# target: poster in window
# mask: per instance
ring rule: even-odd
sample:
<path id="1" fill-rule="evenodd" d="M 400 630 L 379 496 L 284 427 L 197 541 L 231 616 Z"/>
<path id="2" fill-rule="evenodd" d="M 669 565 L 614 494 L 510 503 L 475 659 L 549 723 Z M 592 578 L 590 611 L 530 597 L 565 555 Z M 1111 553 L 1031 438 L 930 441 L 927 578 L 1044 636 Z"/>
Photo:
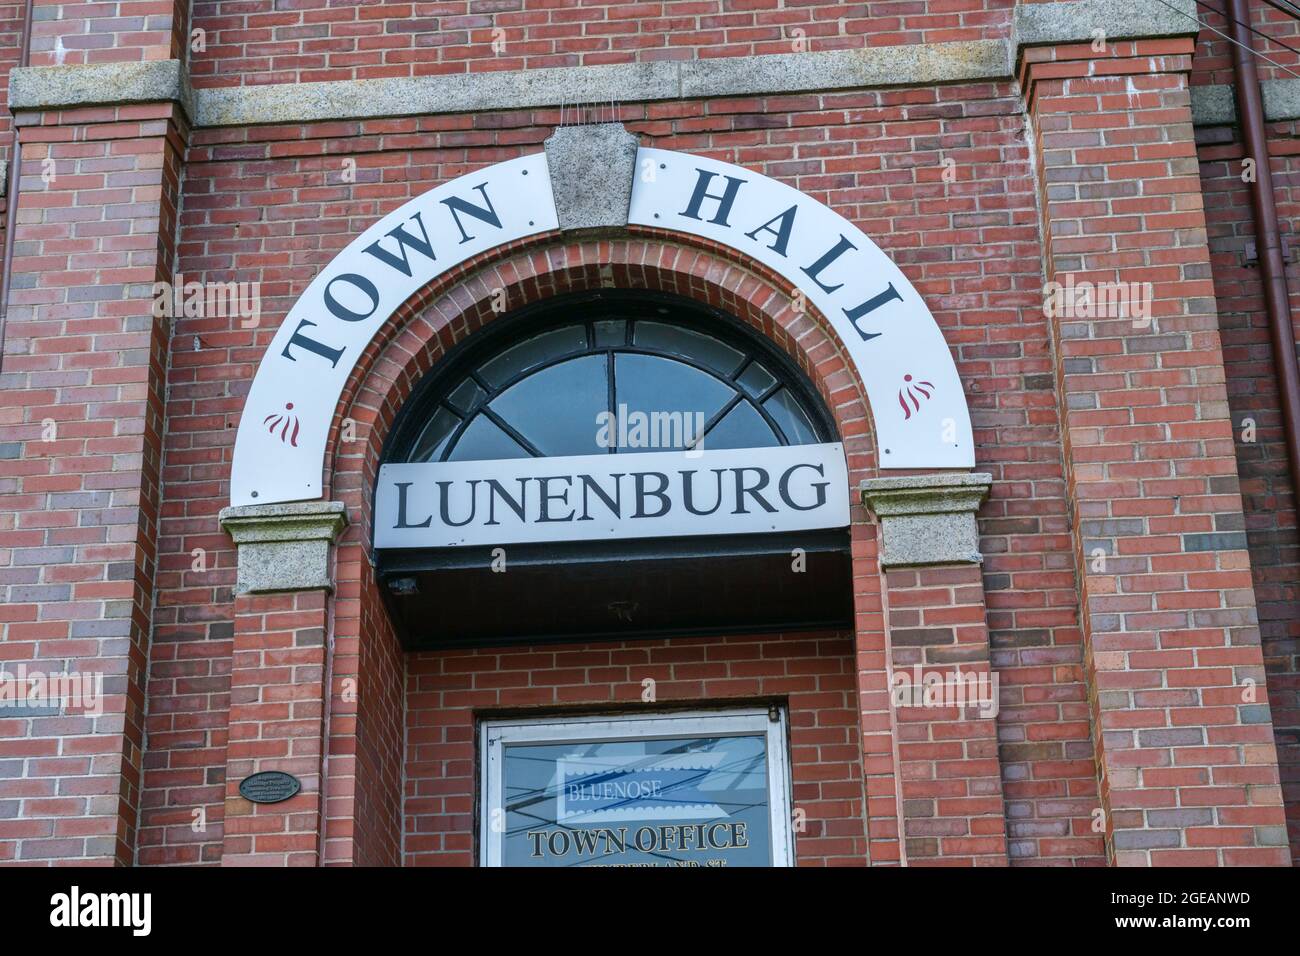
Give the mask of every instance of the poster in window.
<path id="1" fill-rule="evenodd" d="M 739 736 L 507 745 L 504 751 L 503 863 L 507 866 L 651 866 L 674 867 L 768 866 L 773 865 L 766 737 Z"/>

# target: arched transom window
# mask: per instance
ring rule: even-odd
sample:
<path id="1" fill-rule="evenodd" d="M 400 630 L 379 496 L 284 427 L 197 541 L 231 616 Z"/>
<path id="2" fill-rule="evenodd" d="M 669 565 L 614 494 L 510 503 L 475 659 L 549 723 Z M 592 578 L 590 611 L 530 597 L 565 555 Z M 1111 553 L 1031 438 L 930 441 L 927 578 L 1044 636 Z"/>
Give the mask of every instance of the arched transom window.
<path id="1" fill-rule="evenodd" d="M 509 323 L 511 331 L 460 354 L 453 374 L 443 374 L 420 398 L 418 412 L 399 429 L 405 437 L 389 460 L 416 462 L 461 461 L 679 450 L 697 447 L 707 450 L 808 444 L 826 440 L 830 429 L 808 386 L 783 357 L 732 322 L 727 322 L 693 305 L 648 296 L 604 295 L 577 301 L 551 301 L 544 310 Z"/>
<path id="2" fill-rule="evenodd" d="M 601 290 L 551 298 L 502 317 L 457 344 L 419 384 L 402 409 L 384 449 L 382 464 L 405 470 L 376 488 L 394 508 L 383 525 L 453 543 L 376 545 L 376 569 L 399 638 L 408 649 L 544 640 L 844 627 L 853 620 L 848 528 L 822 525 L 787 532 L 765 528 L 785 480 L 756 466 L 759 461 L 787 461 L 787 471 L 815 483 L 826 448 L 837 443 L 833 421 L 819 395 L 786 354 L 733 317 L 686 299 L 647 291 Z M 566 535 L 580 520 L 609 522 L 609 536 Z M 679 479 L 699 492 L 693 503 L 676 504 L 669 484 Z M 828 499 L 824 485 L 797 493 L 784 508 Z M 671 513 L 678 516 L 672 534 L 649 534 L 645 523 Z M 714 531 L 693 530 L 716 513 L 741 518 Z M 550 535 L 521 535 L 542 524 L 542 501 L 548 502 Z M 791 554 L 797 554 L 812 573 L 791 573 Z M 725 472 L 726 493 L 738 502 L 722 511 Z M 690 456 L 699 448 L 702 462 L 665 460 Z M 585 518 L 589 504 L 600 517 Z"/>

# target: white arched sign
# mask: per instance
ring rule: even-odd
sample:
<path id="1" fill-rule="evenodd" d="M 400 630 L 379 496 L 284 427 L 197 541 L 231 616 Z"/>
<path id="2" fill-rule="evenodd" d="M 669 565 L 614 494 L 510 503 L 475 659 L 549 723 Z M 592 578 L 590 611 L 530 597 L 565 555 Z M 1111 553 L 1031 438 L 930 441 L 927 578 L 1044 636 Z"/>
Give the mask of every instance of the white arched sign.
<path id="1" fill-rule="evenodd" d="M 951 354 L 925 303 L 893 262 L 853 224 L 800 191 L 738 166 L 672 151 L 639 149 L 628 222 L 693 235 L 730 247 L 785 277 L 804 299 L 830 320 L 867 389 L 883 468 L 968 468 L 974 465 L 973 439 L 965 397 Z M 238 429 L 232 466 L 231 504 L 244 505 L 319 499 L 328 432 L 345 383 L 368 343 L 397 308 L 422 287 L 465 260 L 506 243 L 559 228 L 546 154 L 537 153 L 457 178 L 404 204 L 362 233 L 322 269 L 290 311 L 260 363 Z"/>

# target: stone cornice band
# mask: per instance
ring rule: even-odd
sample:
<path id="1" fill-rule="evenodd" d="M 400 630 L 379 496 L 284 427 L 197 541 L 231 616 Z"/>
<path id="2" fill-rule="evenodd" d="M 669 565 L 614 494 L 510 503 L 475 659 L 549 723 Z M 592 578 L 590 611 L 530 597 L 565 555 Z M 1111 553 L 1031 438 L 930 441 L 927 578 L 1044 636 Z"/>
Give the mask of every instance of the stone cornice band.
<path id="1" fill-rule="evenodd" d="M 1201 126 L 1233 125 L 1236 121 L 1234 88 L 1230 83 L 1192 87 L 1192 108 L 1194 125 Z M 1266 120 L 1276 122 L 1300 119 L 1300 79 L 1283 79 L 1263 80 L 1260 84 Z"/>
<path id="2" fill-rule="evenodd" d="M 162 60 L 157 61 L 42 67 L 16 67 L 10 71 L 8 105 L 12 112 L 43 110 L 69 109 L 87 106 L 167 102 L 177 102 L 192 121 L 196 112 L 195 98 L 182 60 Z"/>
<path id="3" fill-rule="evenodd" d="M 1077 0 L 1017 5 L 1010 38 L 682 61 L 584 66 L 417 77 L 191 89 L 183 61 L 16 68 L 10 72 L 10 108 L 14 111 L 56 110 L 86 106 L 171 101 L 180 104 L 195 127 L 226 127 L 550 107 L 578 103 L 601 104 L 697 99 L 724 96 L 777 95 L 856 89 L 877 89 L 1011 78 L 1020 50 L 1027 46 L 1092 41 L 1100 29 L 1109 41 L 1194 34 L 1198 31 L 1194 0 Z"/>

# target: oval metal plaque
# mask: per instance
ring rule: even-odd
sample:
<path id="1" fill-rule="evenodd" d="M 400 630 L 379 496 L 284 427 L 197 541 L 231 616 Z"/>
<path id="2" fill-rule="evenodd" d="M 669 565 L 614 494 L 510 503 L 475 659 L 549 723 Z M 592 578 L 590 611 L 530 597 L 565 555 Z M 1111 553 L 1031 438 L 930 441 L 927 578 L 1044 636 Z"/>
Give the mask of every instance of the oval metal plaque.
<path id="1" fill-rule="evenodd" d="M 252 802 L 262 804 L 271 804 L 288 800 L 301 790 L 301 782 L 293 775 L 280 771 L 265 771 L 251 775 L 240 782 L 239 789 L 241 795 Z"/>

